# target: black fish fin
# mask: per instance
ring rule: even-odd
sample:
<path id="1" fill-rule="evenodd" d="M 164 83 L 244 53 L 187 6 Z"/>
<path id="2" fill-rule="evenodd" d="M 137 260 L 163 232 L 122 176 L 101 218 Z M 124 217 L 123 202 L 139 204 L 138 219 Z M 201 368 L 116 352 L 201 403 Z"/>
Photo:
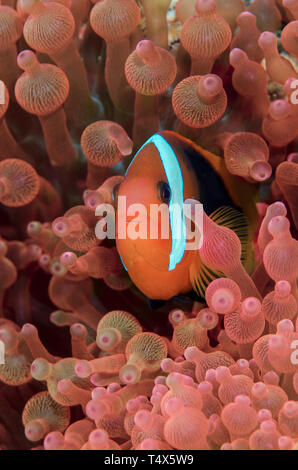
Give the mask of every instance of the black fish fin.
<path id="1" fill-rule="evenodd" d="M 147 298 L 149 307 L 153 310 L 156 310 L 163 307 L 166 303 L 164 300 L 152 299 Z"/>

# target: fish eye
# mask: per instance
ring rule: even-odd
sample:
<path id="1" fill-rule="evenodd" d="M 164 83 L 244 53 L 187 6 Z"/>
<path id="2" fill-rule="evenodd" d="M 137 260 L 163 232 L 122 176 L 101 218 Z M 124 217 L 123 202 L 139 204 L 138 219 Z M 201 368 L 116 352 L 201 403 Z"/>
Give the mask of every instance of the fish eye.
<path id="1" fill-rule="evenodd" d="M 169 204 L 169 203 L 171 196 L 171 190 L 169 186 L 166 182 L 162 182 L 162 181 L 158 183 L 158 193 L 159 197 L 163 203 Z"/>
<path id="2" fill-rule="evenodd" d="M 120 185 L 120 183 L 118 184 L 113 188 L 112 197 L 113 202 L 117 203 L 118 196 Z"/>

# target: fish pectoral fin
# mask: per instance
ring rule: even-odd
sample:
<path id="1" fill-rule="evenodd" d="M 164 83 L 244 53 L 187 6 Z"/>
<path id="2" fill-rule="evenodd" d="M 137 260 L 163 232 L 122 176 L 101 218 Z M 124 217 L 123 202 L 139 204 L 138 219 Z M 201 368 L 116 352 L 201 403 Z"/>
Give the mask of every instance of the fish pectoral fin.
<path id="1" fill-rule="evenodd" d="M 249 240 L 249 223 L 247 217 L 243 213 L 232 207 L 226 206 L 222 206 L 213 212 L 209 217 L 217 224 L 226 227 L 234 231 L 237 235 L 240 240 L 242 248 L 241 255 L 241 260 L 243 264 L 248 257 L 250 245 Z"/>
<path id="2" fill-rule="evenodd" d="M 232 207 L 228 206 L 222 206 L 212 213 L 209 217 L 217 224 L 228 228 L 232 230 L 236 233 L 240 240 L 242 248 L 241 255 L 241 260 L 243 264 L 248 259 L 250 251 L 249 234 L 248 219 L 243 213 Z M 219 271 L 212 269 L 202 262 L 198 251 L 190 268 L 190 278 L 192 286 L 195 292 L 201 297 L 205 297 L 205 291 L 210 282 L 219 277 L 225 277 L 225 275 Z M 197 201 L 187 200 L 194 203 Z"/>
<path id="3" fill-rule="evenodd" d="M 219 277 L 225 277 L 223 273 L 217 271 L 210 268 L 205 264 L 202 261 L 200 257 L 199 252 L 197 252 L 193 262 L 190 267 L 190 280 L 193 288 L 199 297 L 204 298 L 205 296 L 205 291 L 208 285 L 214 280 Z"/>

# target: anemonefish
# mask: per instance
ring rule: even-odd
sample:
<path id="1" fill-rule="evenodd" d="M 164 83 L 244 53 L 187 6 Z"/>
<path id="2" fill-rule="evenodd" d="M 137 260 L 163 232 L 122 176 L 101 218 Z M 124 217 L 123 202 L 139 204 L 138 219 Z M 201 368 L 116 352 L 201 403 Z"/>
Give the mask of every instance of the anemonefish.
<path id="1" fill-rule="evenodd" d="M 152 136 L 135 155 L 117 192 L 117 198 L 125 197 L 127 207 L 133 204 L 138 204 L 147 209 L 147 225 L 150 226 L 152 204 L 167 204 L 170 209 L 172 204 L 182 205 L 186 199 L 194 199 L 203 204 L 204 212 L 217 223 L 227 226 L 235 231 L 241 240 L 243 248 L 243 262 L 247 270 L 252 269 L 252 252 L 251 248 L 257 217 L 256 207 L 257 193 L 254 186 L 228 173 L 223 159 L 201 148 L 189 140 L 171 131 L 163 131 Z M 177 222 L 181 229 L 181 220 L 177 221 L 174 217 L 184 217 L 174 212 L 170 222 L 170 237 L 153 239 L 149 237 L 144 238 L 116 237 L 117 250 L 132 281 L 149 299 L 167 300 L 175 296 L 194 290 L 203 298 L 207 284 L 217 276 L 201 262 L 199 250 L 185 250 L 186 243 L 183 236 L 177 241 L 174 233 Z M 128 225 L 134 217 L 132 217 L 125 220 Z"/>

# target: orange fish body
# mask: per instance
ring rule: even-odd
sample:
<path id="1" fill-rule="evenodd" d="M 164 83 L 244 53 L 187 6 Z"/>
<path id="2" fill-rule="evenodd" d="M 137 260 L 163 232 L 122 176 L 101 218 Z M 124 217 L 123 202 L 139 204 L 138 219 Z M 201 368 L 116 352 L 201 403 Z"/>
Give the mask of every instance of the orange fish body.
<path id="1" fill-rule="evenodd" d="M 140 150 L 130 164 L 125 177 L 119 188 L 118 195 L 118 209 L 117 220 L 125 220 L 127 231 L 130 224 L 136 224 L 132 227 L 143 229 L 142 237 L 133 239 L 126 234 L 125 238 L 119 237 L 119 225 L 116 230 L 117 249 L 132 281 L 146 296 L 152 299 L 168 299 L 176 295 L 188 293 L 193 287 L 191 274 L 194 264 L 198 265 L 198 251 L 190 250 L 183 251 L 183 247 L 173 244 L 173 232 L 174 222 L 169 223 L 169 236 L 165 238 L 161 237 L 161 217 L 158 221 L 158 235 L 155 239 L 150 234 L 151 227 L 157 220 L 152 213 L 152 205 L 159 207 L 163 204 L 171 205 L 171 200 L 182 202 L 189 198 L 199 200 L 203 205 L 205 212 L 209 215 L 222 206 L 236 206 L 243 209 L 247 196 L 242 200 L 242 196 L 235 198 L 231 193 L 237 193 L 237 182 L 226 172 L 223 159 L 212 154 L 200 148 L 190 141 L 173 132 L 163 131 L 150 139 Z M 131 215 L 126 209 L 135 204 L 140 205 L 140 211 Z M 255 212 L 249 203 L 247 213 L 248 218 L 254 217 Z M 120 196 L 126 203 L 126 207 L 119 206 Z M 230 194 L 227 187 L 233 188 Z M 142 219 L 143 227 L 138 226 Z"/>

